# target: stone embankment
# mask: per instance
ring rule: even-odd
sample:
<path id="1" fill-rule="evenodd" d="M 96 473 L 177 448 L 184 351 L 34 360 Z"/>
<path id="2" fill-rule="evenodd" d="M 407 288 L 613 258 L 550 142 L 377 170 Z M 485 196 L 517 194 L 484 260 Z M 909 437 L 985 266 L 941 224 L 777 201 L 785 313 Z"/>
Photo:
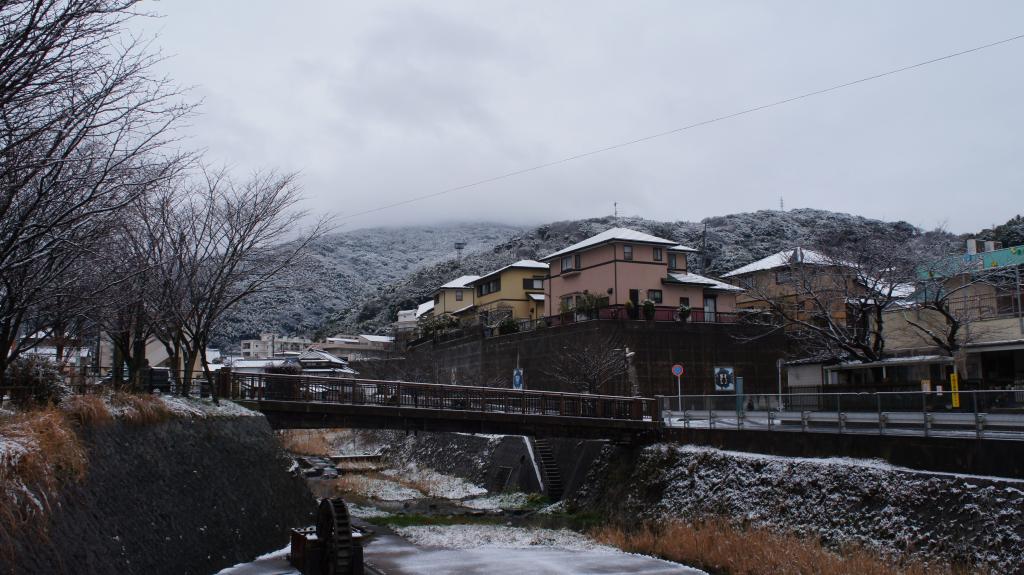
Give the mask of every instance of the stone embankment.
<path id="1" fill-rule="evenodd" d="M 187 574 L 206 575 L 284 546 L 289 528 L 311 523 L 315 502 L 303 480 L 288 471 L 290 466 L 265 418 L 249 413 L 209 414 L 200 409 L 189 410 L 189 402 L 176 401 L 177 412 L 165 420 L 141 423 L 115 418 L 77 427 L 87 456 L 84 477 L 63 483 L 56 499 L 46 502 L 44 513 L 35 513 L 0 554 L 0 574 Z"/>
<path id="2" fill-rule="evenodd" d="M 569 509 L 597 512 L 623 524 L 672 520 L 692 521 L 707 517 L 724 517 L 739 523 L 816 536 L 829 545 L 858 544 L 885 553 L 971 565 L 986 564 L 996 573 L 1020 573 L 1024 564 L 1024 481 L 987 477 L 921 472 L 892 466 L 873 460 L 789 458 L 725 451 L 700 447 L 663 444 L 638 449 L 608 446 L 580 490 L 569 501 Z"/>

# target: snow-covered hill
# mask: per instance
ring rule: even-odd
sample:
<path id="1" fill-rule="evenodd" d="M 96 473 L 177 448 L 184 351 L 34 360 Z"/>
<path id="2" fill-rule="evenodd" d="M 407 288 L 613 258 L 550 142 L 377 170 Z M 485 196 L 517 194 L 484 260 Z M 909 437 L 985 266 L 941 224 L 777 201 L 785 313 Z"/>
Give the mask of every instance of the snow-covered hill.
<path id="1" fill-rule="evenodd" d="M 522 258 L 538 258 L 612 227 L 628 227 L 670 239 L 701 249 L 707 225 L 705 273 L 716 276 L 791 246 L 836 245 L 888 231 L 913 232 L 914 227 L 905 222 L 885 222 L 847 214 L 811 209 L 784 211 L 759 211 L 708 218 L 700 222 L 663 222 L 629 217 L 560 221 L 527 229 L 497 224 L 466 224 L 358 230 L 329 237 L 315 247 L 311 263 L 295 270 L 295 288 L 279 294 L 255 298 L 223 325 L 218 343 L 237 342 L 239 336 L 268 331 L 322 335 L 345 331 L 385 332 L 399 309 L 409 309 L 426 300 L 437 286 L 458 275 L 484 273 Z M 453 245 L 457 240 L 468 243 L 461 262 L 456 261 Z M 695 269 L 702 267 L 696 255 L 690 262 Z M 948 234 L 951 243 L 958 238 Z"/>

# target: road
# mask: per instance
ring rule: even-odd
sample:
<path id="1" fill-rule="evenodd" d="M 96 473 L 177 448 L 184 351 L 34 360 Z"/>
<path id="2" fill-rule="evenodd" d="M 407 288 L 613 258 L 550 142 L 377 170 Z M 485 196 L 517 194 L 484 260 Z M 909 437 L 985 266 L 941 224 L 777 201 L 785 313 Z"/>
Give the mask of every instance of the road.
<path id="1" fill-rule="evenodd" d="M 665 411 L 663 415 L 666 425 L 673 427 L 709 428 L 731 430 L 739 429 L 765 431 L 836 433 L 879 435 L 899 435 L 945 437 L 962 437 L 1011 440 L 1024 440 L 1024 413 L 984 413 L 977 416 L 973 413 L 915 412 L 844 412 L 841 426 L 839 413 L 816 411 L 786 411 L 782 412 L 746 411 L 741 420 L 734 411 L 716 411 L 694 410 L 685 412 Z M 885 421 L 884 428 L 880 423 L 880 419 Z"/>

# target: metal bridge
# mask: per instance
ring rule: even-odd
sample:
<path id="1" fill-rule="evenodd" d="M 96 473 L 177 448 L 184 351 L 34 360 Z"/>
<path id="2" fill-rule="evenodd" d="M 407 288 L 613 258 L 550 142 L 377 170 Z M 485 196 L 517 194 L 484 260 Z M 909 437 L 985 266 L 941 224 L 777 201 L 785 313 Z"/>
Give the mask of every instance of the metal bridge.
<path id="1" fill-rule="evenodd" d="M 404 382 L 289 375 L 227 373 L 228 396 L 238 404 L 263 413 L 273 427 L 280 429 L 346 427 L 416 431 L 456 432 L 588 438 L 630 441 L 646 437 L 654 439 L 662 426 L 655 399 Z"/>
<path id="2" fill-rule="evenodd" d="M 404 382 L 288 375 L 229 373 L 219 373 L 218 394 L 265 415 L 271 426 L 279 429 L 354 428 L 603 439 L 624 443 L 678 442 L 784 456 L 882 458 L 896 465 L 925 470 L 1024 478 L 1024 411 L 1017 408 L 1017 391 L 960 392 L 955 402 L 951 393 L 922 393 L 719 395 L 640 398 Z"/>

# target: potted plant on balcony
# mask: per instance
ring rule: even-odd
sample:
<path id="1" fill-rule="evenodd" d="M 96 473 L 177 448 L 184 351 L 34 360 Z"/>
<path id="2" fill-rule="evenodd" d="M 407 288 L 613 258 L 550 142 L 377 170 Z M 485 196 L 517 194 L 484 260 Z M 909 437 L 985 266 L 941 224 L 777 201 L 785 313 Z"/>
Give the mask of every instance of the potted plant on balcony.
<path id="1" fill-rule="evenodd" d="M 635 316 L 635 306 L 631 299 L 625 301 L 624 307 L 626 315 L 624 319 L 633 319 Z"/>
<path id="2" fill-rule="evenodd" d="M 685 304 L 681 304 L 677 309 L 676 316 L 677 320 L 681 323 L 686 323 L 691 315 L 691 308 Z"/>
<path id="3" fill-rule="evenodd" d="M 644 318 L 649 321 L 653 321 L 655 319 L 656 307 L 654 302 L 650 299 L 646 299 L 641 303 Z"/>

